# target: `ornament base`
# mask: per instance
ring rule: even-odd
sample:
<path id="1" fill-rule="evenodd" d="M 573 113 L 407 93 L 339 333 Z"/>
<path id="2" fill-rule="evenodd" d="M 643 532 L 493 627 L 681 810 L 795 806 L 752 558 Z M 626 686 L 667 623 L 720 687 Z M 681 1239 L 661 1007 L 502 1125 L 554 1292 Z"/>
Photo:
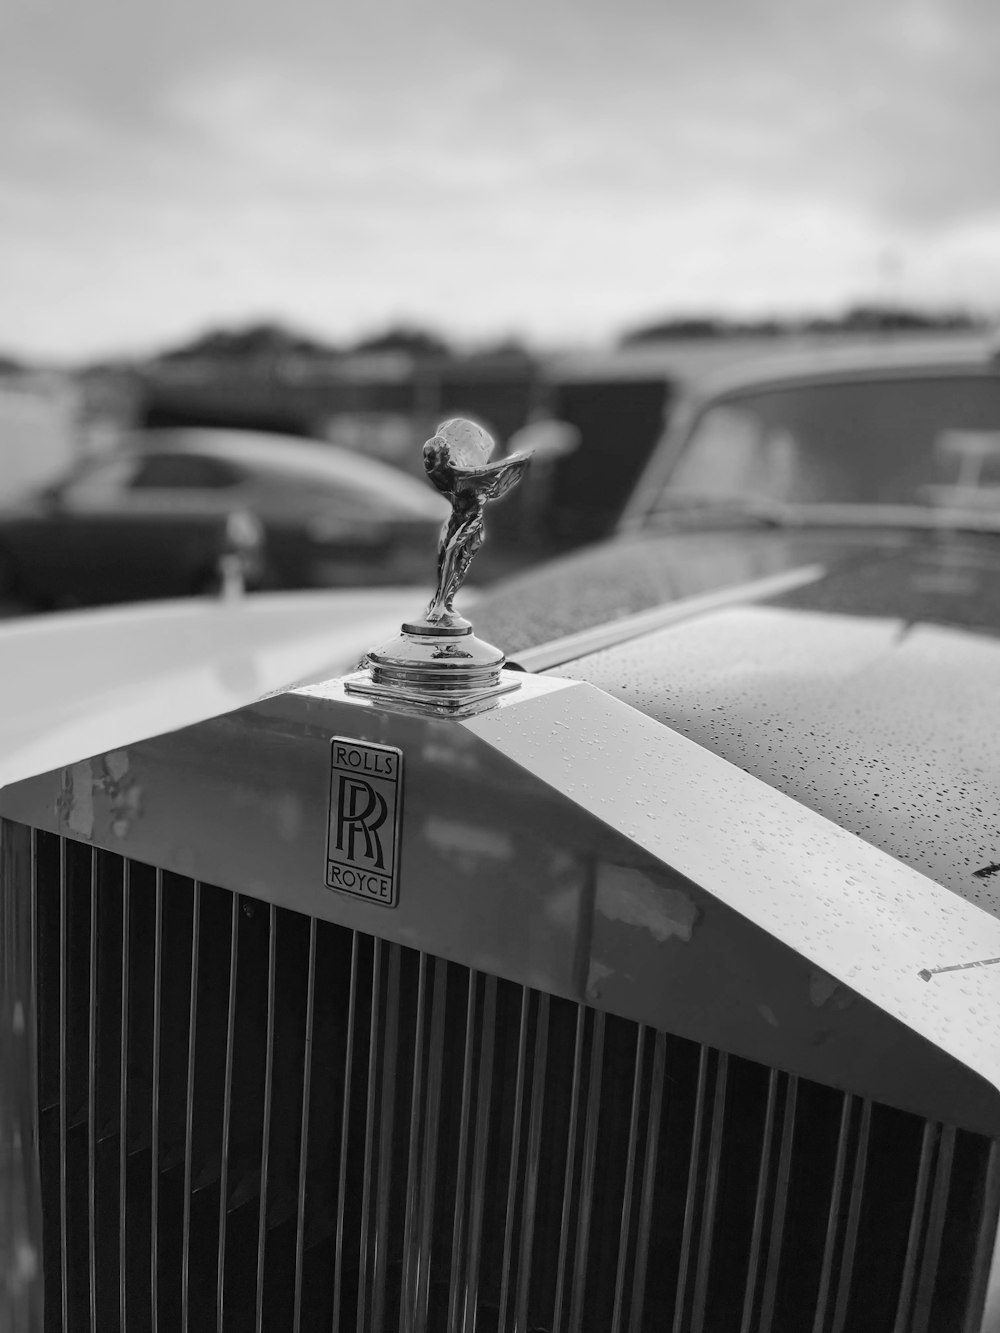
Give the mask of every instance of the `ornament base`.
<path id="1" fill-rule="evenodd" d="M 519 682 L 502 671 L 507 661 L 500 650 L 475 636 L 468 622 L 445 624 L 415 622 L 404 625 L 399 635 L 366 655 L 364 664 L 368 669 L 346 679 L 345 690 L 382 702 L 405 705 L 450 716 L 468 715 L 490 706 L 494 699 L 519 687 Z"/>

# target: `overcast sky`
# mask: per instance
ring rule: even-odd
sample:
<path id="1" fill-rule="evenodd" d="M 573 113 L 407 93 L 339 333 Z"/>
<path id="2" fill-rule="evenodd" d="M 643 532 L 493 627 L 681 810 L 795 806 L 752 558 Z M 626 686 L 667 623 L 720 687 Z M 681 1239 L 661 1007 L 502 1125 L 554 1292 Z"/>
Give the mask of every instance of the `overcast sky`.
<path id="1" fill-rule="evenodd" d="M 321 3 L 275 0 L 0 0 L 0 348 L 57 357 L 151 350 L 215 324 L 275 316 L 331 339 L 348 339 L 397 319 L 429 324 L 453 336 L 480 340 L 515 332 L 546 343 L 600 340 L 641 319 L 706 310 L 753 314 L 836 308 L 846 302 L 887 298 L 1000 310 L 1000 2 L 990 0 L 584 0 L 565 5 L 536 0 Z"/>

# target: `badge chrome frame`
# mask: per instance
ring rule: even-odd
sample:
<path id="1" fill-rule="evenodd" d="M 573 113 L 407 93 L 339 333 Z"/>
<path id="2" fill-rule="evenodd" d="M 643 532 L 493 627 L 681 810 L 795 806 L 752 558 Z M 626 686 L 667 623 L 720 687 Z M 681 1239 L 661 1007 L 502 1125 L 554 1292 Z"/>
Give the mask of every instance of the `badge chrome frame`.
<path id="1" fill-rule="evenodd" d="M 335 735 L 330 738 L 330 778 L 324 882 L 326 889 L 386 908 L 395 908 L 399 902 L 400 849 L 402 821 L 404 756 L 401 749 L 343 735 Z M 363 865 L 350 855 L 345 857 L 335 845 L 335 826 L 353 825 L 350 847 L 352 852 L 354 836 L 362 836 L 370 849 L 373 837 L 382 852 L 384 836 L 378 836 L 387 824 L 392 836 L 387 869 Z M 355 779 L 354 794 L 363 786 L 377 800 L 385 802 L 387 793 L 381 787 L 393 787 L 392 819 L 388 819 L 388 809 L 384 810 L 382 819 L 376 822 L 368 817 L 376 814 L 376 808 L 361 810 L 354 806 L 346 816 L 341 804 L 346 799 L 343 781 L 337 782 L 338 775 L 352 775 Z M 395 777 L 374 768 L 337 761 L 337 746 L 364 755 L 386 755 L 395 757 Z M 388 895 L 362 886 L 366 876 L 369 882 L 376 877 L 388 881 Z M 357 879 L 357 886 L 332 882 L 337 867 L 341 876 L 352 873 Z"/>

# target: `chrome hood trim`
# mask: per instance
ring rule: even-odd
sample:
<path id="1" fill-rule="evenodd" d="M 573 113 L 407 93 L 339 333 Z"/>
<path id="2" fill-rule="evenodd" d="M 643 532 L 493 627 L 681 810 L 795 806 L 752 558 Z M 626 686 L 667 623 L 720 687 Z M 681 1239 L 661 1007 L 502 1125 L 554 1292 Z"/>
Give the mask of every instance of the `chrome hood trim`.
<path id="1" fill-rule="evenodd" d="M 526 676 L 522 688 L 487 713 L 462 721 L 409 716 L 348 696 L 339 680 L 268 698 L 236 713 L 11 787 L 0 795 L 0 814 L 108 847 L 131 857 L 390 939 L 921 1114 L 996 1136 L 1000 1131 L 1000 921 L 793 799 L 634 709 L 587 684 Z M 401 749 L 407 773 L 401 841 L 399 906 L 389 911 L 324 887 L 333 735 Z"/>
<path id="2" fill-rule="evenodd" d="M 994 815 L 1000 801 L 1000 748 L 997 743 L 996 699 L 1000 668 L 1000 643 L 995 636 L 960 628 L 875 616 L 853 616 L 784 605 L 760 605 L 729 608 L 566 665 L 565 674 L 590 682 L 809 807 L 1000 918 L 1000 839 Z"/>
<path id="3" fill-rule="evenodd" d="M 774 575 L 729 586 L 710 592 L 684 597 L 672 602 L 569 634 L 533 648 L 522 649 L 511 664 L 517 669 L 534 672 L 548 671 L 579 658 L 635 640 L 660 629 L 730 606 L 762 601 L 795 590 L 819 580 L 825 572 L 824 565 L 808 564 Z"/>

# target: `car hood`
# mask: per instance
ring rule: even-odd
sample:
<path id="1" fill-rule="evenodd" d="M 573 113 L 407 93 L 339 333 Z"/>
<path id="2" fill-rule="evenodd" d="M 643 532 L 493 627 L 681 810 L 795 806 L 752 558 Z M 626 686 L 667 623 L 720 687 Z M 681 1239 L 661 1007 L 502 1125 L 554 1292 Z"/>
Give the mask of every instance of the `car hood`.
<path id="1" fill-rule="evenodd" d="M 0 786 L 231 711 L 301 680 L 323 678 L 352 668 L 368 647 L 391 633 L 420 600 L 411 589 L 391 589 L 261 594 L 229 600 L 205 598 L 11 619 L 0 623 L 0 650 L 7 705 L 0 719 Z"/>
<path id="2" fill-rule="evenodd" d="M 809 593 L 810 603 L 824 608 L 938 621 L 1000 632 L 1000 539 L 995 534 L 961 537 L 947 533 L 916 533 L 890 528 L 849 530 L 750 528 L 736 521 L 727 528 L 624 537 L 587 548 L 495 586 L 477 604 L 476 633 L 503 647 L 509 657 L 566 635 L 682 600 L 789 573 L 808 565 L 821 564 L 827 577 Z"/>
<path id="3" fill-rule="evenodd" d="M 256 701 L 245 710 L 109 754 L 104 740 L 96 758 L 13 786 L 3 794 L 3 814 L 23 825 L 95 841 L 139 862 L 333 920 L 390 942 L 664 1030 L 808 1079 L 995 1137 L 1000 1121 L 1000 1059 L 989 1023 L 1000 985 L 1000 969 L 959 970 L 969 961 L 1000 957 L 1000 922 L 707 748 L 726 739 L 721 727 L 698 744 L 678 733 L 706 710 L 702 665 L 723 667 L 717 682 L 721 709 L 741 710 L 761 750 L 769 720 L 754 701 L 755 676 L 785 668 L 785 681 L 827 669 L 812 695 L 802 691 L 801 712 L 823 703 L 830 682 L 862 677 L 918 635 L 890 619 L 761 603 L 737 605 L 633 642 L 637 665 L 631 678 L 618 648 L 578 663 L 606 688 L 536 673 L 482 712 L 461 719 L 374 705 L 335 679 Z M 396 752 L 408 770 L 398 844 L 401 889 L 391 911 L 329 888 L 330 820 L 333 794 L 331 738 Z M 787 662 L 775 654 L 774 625 L 798 626 Z M 825 748 L 823 718 L 812 726 L 795 717 L 803 743 Z M 860 628 L 847 641 L 807 623 L 841 620 Z M 764 697 L 778 711 L 788 703 L 781 679 Z M 741 691 L 723 669 L 745 664 L 750 683 Z M 932 638 L 915 660 L 932 663 L 937 646 Z M 927 983 L 938 971 L 950 973 L 946 987 Z M 850 720 L 833 712 L 829 733 Z M 891 681 L 882 695 L 897 702 Z"/>
<path id="4" fill-rule="evenodd" d="M 555 667 L 557 674 L 585 679 L 718 754 L 986 909 L 1000 916 L 1000 737 L 997 702 L 1000 685 L 1000 543 L 976 541 L 909 541 L 903 546 L 866 547 L 854 540 L 822 551 L 816 543 L 785 538 L 785 552 L 827 557 L 824 565 L 802 585 L 764 600 L 754 598 L 754 585 L 731 588 L 729 605 L 681 620 Z M 758 567 L 764 551 L 777 552 L 774 538 L 758 546 Z"/>

